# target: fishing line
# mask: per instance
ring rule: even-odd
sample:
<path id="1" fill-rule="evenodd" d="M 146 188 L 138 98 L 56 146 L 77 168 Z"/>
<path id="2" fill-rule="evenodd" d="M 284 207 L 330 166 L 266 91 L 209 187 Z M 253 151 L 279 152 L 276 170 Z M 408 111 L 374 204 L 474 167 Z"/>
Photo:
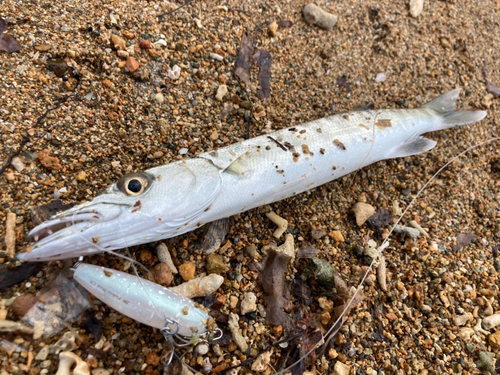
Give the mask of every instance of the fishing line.
<path id="1" fill-rule="evenodd" d="M 417 193 L 415 197 L 414 197 L 398 219 L 380 246 L 377 250 L 376 256 L 374 257 L 356 290 L 344 310 L 332 326 L 323 337 L 327 337 L 333 333 L 334 329 L 340 322 L 353 303 L 375 263 L 381 255 L 384 249 L 389 246 L 389 239 L 394 230 L 395 226 L 400 223 L 407 212 L 409 210 L 431 182 L 445 169 L 456 160 L 473 149 L 477 148 L 489 143 L 500 140 L 500 136 L 499 137 L 491 138 L 478 144 L 472 146 L 463 151 L 451 159 L 434 174 Z M 290 370 L 308 356 L 322 344 L 323 339 L 317 343 L 302 357 L 291 365 L 275 374 L 278 375 Z M 339 325 L 337 331 L 340 329 L 341 325 Z"/>

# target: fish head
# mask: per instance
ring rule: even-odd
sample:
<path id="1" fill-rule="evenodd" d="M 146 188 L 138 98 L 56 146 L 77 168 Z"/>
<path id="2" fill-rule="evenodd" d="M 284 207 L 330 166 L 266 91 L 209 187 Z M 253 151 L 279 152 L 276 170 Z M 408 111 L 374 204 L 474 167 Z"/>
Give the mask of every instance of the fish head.
<path id="1" fill-rule="evenodd" d="M 185 227 L 209 206 L 220 185 L 220 177 L 218 173 L 196 173 L 195 166 L 174 163 L 169 165 L 152 169 L 148 171 L 126 175 L 97 195 L 94 199 L 52 216 L 49 220 L 37 226 L 29 233 L 29 237 L 34 243 L 23 253 L 18 254 L 18 259 L 28 261 L 49 261 L 76 257 L 114 250 L 171 237 L 187 231 L 180 231 Z"/>

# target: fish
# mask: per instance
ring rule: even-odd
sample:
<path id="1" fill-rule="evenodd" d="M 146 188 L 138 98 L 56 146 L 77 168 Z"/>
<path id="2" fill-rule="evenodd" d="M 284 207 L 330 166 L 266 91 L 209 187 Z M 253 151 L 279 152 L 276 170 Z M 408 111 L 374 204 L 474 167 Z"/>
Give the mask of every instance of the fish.
<path id="1" fill-rule="evenodd" d="M 421 154 L 435 147 L 436 141 L 421 136 L 426 133 L 479 122 L 487 115 L 486 111 L 455 110 L 460 89 L 454 89 L 415 109 L 390 109 L 362 111 L 330 116 L 263 135 L 222 148 L 144 171 L 125 175 L 93 199 L 55 215 L 49 220 L 32 229 L 28 236 L 35 242 L 24 252 L 17 255 L 23 261 L 46 261 L 85 256 L 101 252 L 115 250 L 174 237 L 194 230 L 205 224 L 234 215 L 299 194 L 351 173 L 370 164 L 383 160 Z"/>

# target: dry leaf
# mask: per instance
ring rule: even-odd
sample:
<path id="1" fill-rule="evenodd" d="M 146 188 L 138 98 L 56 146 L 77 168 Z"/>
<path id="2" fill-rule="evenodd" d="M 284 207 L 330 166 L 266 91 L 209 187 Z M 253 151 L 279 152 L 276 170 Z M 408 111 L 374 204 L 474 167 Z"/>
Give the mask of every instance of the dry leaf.
<path id="1" fill-rule="evenodd" d="M 457 245 L 452 245 L 452 247 L 453 251 L 457 251 L 468 245 L 472 242 L 476 240 L 478 237 L 474 234 L 470 232 L 465 232 L 467 233 L 459 234 L 457 237 Z"/>
<path id="2" fill-rule="evenodd" d="M 271 87 L 270 83 L 271 73 L 271 68 L 272 58 L 271 54 L 263 49 L 261 49 L 257 52 L 258 58 L 259 71 L 258 76 L 259 82 L 262 89 L 258 91 L 258 97 L 261 99 L 266 99 L 270 97 L 270 93 Z"/>
<path id="3" fill-rule="evenodd" d="M 3 19 L 4 18 L 0 18 L 0 52 L 12 53 L 18 51 L 22 48 L 21 44 L 13 37 L 12 36 L 7 34 L 2 33 L 8 29 L 8 21 Z"/>
<path id="4" fill-rule="evenodd" d="M 237 55 L 236 59 L 235 68 L 235 73 L 243 82 L 248 83 L 250 79 L 251 58 L 253 54 L 254 48 L 254 38 L 244 33 L 241 41 L 240 48 Z"/>

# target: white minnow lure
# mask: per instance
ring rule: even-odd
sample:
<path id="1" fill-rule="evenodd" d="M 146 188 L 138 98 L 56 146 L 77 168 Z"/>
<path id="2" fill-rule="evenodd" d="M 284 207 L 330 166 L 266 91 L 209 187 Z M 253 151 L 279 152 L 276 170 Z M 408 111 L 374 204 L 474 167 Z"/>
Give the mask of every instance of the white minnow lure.
<path id="1" fill-rule="evenodd" d="M 134 275 L 108 268 L 82 263 L 78 263 L 75 267 L 74 277 L 80 284 L 97 298 L 122 314 L 142 323 L 161 330 L 170 322 L 168 328 L 182 336 L 190 338 L 194 335 L 201 335 L 207 331 L 206 323 L 211 317 L 202 310 L 196 307 L 193 301 L 162 286 L 144 279 L 139 279 Z"/>
<path id="2" fill-rule="evenodd" d="M 156 241 L 186 233 L 206 223 L 233 215 L 292 196 L 326 183 L 380 160 L 419 154 L 433 148 L 437 143 L 420 135 L 425 133 L 478 122 L 486 116 L 486 111 L 454 110 L 461 89 L 455 89 L 416 109 L 406 110 L 373 110 L 331 116 L 244 141 L 227 147 L 142 172 L 126 175 L 92 200 L 56 215 L 29 232 L 36 243 L 26 252 L 18 255 L 19 259 L 30 261 L 44 261 L 74 257 Z"/>

